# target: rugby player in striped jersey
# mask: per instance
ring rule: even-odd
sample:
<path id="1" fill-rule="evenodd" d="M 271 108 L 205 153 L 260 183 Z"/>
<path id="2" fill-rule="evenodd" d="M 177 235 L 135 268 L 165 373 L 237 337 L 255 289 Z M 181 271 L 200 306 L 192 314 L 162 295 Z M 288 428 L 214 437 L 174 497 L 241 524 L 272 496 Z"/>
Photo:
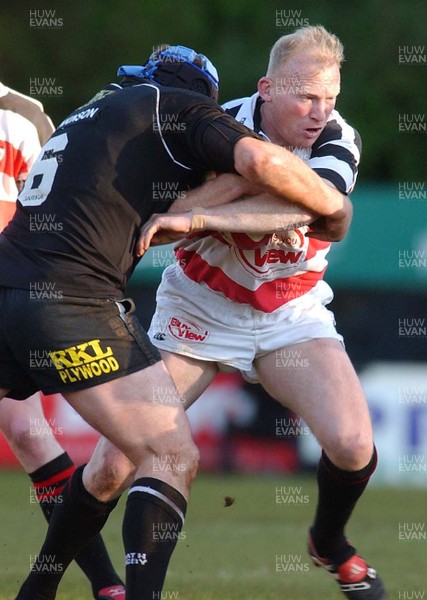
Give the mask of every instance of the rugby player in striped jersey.
<path id="1" fill-rule="evenodd" d="M 321 26 L 308 26 L 280 38 L 273 46 L 266 76 L 259 80 L 257 93 L 250 97 L 231 101 L 223 106 L 227 112 L 268 140 L 283 147 L 291 162 L 297 155 L 316 175 L 320 188 L 318 200 L 327 200 L 318 213 L 313 199 L 313 222 L 295 216 L 303 226 L 287 230 L 289 221 L 282 204 L 258 197 L 226 206 L 168 215 L 154 216 L 143 228 L 139 251 L 144 252 L 154 234 L 154 242 L 166 242 L 171 231 L 188 235 L 175 246 L 177 263 L 165 270 L 157 295 L 157 308 L 149 332 L 153 343 L 157 345 L 182 396 L 191 404 L 223 367 L 239 369 L 248 380 L 259 381 L 274 398 L 304 419 L 322 447 L 318 470 L 318 504 L 309 536 L 309 552 L 316 564 L 328 570 L 337 581 L 343 594 L 353 600 L 384 600 L 386 594 L 381 580 L 345 537 L 345 527 L 376 466 L 377 459 L 368 407 L 362 388 L 335 326 L 333 314 L 325 307 L 333 298 L 332 290 L 324 280 L 330 243 L 344 237 L 351 220 L 352 210 L 348 195 L 354 189 L 360 154 L 360 136 L 334 109 L 340 86 L 340 67 L 344 57 L 342 43 Z M 263 168 L 263 176 L 271 168 L 271 179 L 287 176 L 273 163 Z M 301 190 L 305 179 L 301 166 L 301 178 L 293 171 L 295 190 Z M 296 367 L 285 359 L 290 356 L 300 357 L 304 367 Z M 299 205 L 296 193 L 290 200 Z"/>

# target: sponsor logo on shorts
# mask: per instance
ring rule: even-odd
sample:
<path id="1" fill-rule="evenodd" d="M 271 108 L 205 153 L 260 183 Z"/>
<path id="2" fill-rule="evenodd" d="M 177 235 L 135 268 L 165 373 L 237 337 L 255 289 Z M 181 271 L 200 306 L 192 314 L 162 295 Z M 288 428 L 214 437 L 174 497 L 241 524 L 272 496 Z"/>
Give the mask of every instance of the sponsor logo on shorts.
<path id="1" fill-rule="evenodd" d="M 183 340 L 197 342 L 204 342 L 209 335 L 208 331 L 203 329 L 196 324 L 192 322 L 188 321 L 183 321 L 176 317 L 172 317 L 169 321 L 168 325 L 168 329 L 171 335 L 175 338 L 181 341 Z"/>
<path id="2" fill-rule="evenodd" d="M 113 351 L 109 346 L 103 349 L 99 339 L 94 339 L 68 348 L 49 352 L 50 357 L 56 368 L 63 383 L 72 383 L 91 379 L 115 371 L 119 370 L 119 363 L 113 355 Z"/>

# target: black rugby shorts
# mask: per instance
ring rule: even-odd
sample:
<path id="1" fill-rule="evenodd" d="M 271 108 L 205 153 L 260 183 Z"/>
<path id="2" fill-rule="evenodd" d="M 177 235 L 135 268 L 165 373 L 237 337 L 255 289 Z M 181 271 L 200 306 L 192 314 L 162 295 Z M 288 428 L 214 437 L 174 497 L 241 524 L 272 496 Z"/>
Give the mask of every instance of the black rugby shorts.
<path id="1" fill-rule="evenodd" d="M 71 297 L 65 296 L 50 298 L 49 294 L 9 288 L 0 288 L 0 388 L 9 389 L 7 396 L 21 401 L 40 389 L 46 394 L 72 392 L 88 388 L 136 372 L 156 363 L 161 359 L 159 352 L 152 344 L 133 311 L 134 305 L 131 299 L 116 300 Z"/>

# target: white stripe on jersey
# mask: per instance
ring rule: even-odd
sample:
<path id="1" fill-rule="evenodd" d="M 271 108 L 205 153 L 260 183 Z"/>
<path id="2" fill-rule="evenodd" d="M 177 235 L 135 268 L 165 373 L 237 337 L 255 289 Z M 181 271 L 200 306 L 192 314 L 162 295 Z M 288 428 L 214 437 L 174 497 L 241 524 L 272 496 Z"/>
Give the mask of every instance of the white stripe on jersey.
<path id="1" fill-rule="evenodd" d="M 355 180 L 352 169 L 346 162 L 339 160 L 333 156 L 327 156 L 323 157 L 309 158 L 308 165 L 313 169 L 327 169 L 333 171 L 342 177 L 345 183 L 347 194 L 354 186 L 354 180 Z M 328 177 L 321 175 L 326 179 Z"/>
<path id="2" fill-rule="evenodd" d="M 342 130 L 342 138 L 338 140 L 333 140 L 333 144 L 339 145 L 346 148 L 352 152 L 355 158 L 357 165 L 360 160 L 360 151 L 355 142 L 355 131 L 353 127 L 351 127 L 339 113 L 338 111 L 334 109 L 329 117 L 328 122 L 332 121 L 336 121 Z M 322 144 L 318 147 L 320 148 L 326 144 Z"/>
<path id="3" fill-rule="evenodd" d="M 254 129 L 254 120 L 253 118 L 256 106 L 257 101 L 259 97 L 258 92 L 250 97 L 230 101 L 222 105 L 222 108 L 226 111 L 233 108 L 240 106 L 239 110 L 234 118 L 240 123 L 251 129 Z M 263 135 L 267 138 L 267 136 Z"/>
<path id="4" fill-rule="evenodd" d="M 191 170 L 191 168 L 176 160 L 173 155 L 166 143 L 163 136 L 161 126 L 159 113 L 160 93 L 159 88 L 151 84 L 145 83 L 144 84 L 140 84 L 145 86 L 150 87 L 155 90 L 156 94 L 156 121 L 159 134 L 163 145 L 166 151 L 174 163 L 188 170 Z"/>
<path id="5" fill-rule="evenodd" d="M 333 110 L 327 122 L 336 121 L 341 129 L 342 133 L 341 139 L 335 139 L 321 144 L 317 147 L 318 151 L 328 144 L 345 149 L 353 155 L 356 169 L 360 161 L 360 150 L 356 142 L 356 134 L 354 128 L 349 125 L 336 110 Z M 357 177 L 357 169 L 355 174 L 347 163 L 330 154 L 330 156 L 315 158 L 318 162 L 314 165 L 310 159 L 309 164 L 311 168 L 319 168 L 320 161 L 325 160 L 325 165 L 320 165 L 320 168 L 326 168 L 337 171 L 343 178 L 346 183 L 346 193 L 349 194 L 353 189 L 355 185 Z M 327 158 L 330 159 L 326 165 Z"/>

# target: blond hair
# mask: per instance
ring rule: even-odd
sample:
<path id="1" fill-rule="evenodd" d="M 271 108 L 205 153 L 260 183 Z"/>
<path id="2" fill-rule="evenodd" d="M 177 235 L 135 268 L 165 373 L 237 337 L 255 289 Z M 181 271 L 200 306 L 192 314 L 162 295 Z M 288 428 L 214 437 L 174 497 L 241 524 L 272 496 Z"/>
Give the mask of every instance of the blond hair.
<path id="1" fill-rule="evenodd" d="M 319 25 L 313 26 L 309 25 L 298 29 L 293 33 L 283 36 L 276 41 L 271 50 L 268 64 L 267 75 L 271 75 L 283 67 L 292 56 L 303 53 L 320 64 L 325 65 L 336 64 L 340 67 L 344 59 L 344 48 L 337 36 L 328 32 L 324 27 Z"/>

